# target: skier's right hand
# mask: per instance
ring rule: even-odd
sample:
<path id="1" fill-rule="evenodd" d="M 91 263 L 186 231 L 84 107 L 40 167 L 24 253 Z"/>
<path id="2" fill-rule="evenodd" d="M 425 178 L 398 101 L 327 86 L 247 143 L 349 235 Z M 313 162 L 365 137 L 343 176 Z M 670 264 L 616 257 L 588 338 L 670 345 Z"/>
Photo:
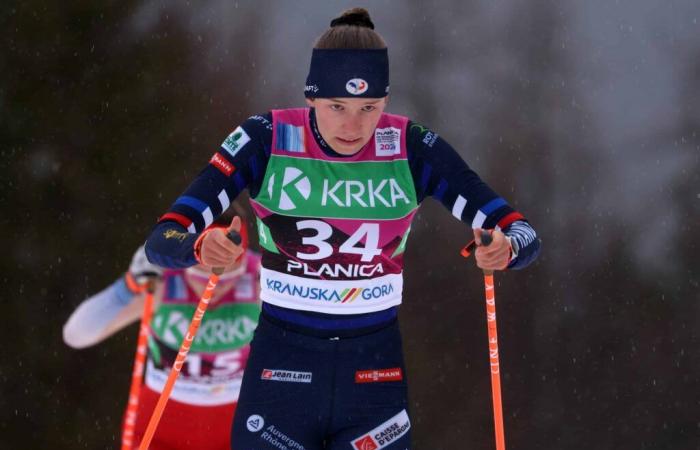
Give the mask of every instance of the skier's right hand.
<path id="1" fill-rule="evenodd" d="M 476 263 L 479 268 L 486 270 L 505 270 L 510 262 L 512 255 L 512 249 L 510 241 L 500 230 L 496 229 L 487 231 L 491 237 L 491 242 L 487 245 L 482 245 L 482 232 L 486 231 L 479 228 L 473 229 L 474 237 L 477 247 L 475 254 Z"/>
<path id="2" fill-rule="evenodd" d="M 202 233 L 195 244 L 195 255 L 200 263 L 210 268 L 220 267 L 227 268 L 233 265 L 241 256 L 246 249 L 241 245 L 236 245 L 226 236 L 229 231 L 236 231 L 238 234 L 241 230 L 241 219 L 237 215 L 233 219 L 228 229 L 222 228 L 211 228 Z"/>
<path id="3" fill-rule="evenodd" d="M 147 260 L 143 244 L 137 249 L 132 258 L 128 271 L 134 281 L 139 285 L 144 285 L 150 281 L 160 278 L 164 269 L 151 263 Z"/>

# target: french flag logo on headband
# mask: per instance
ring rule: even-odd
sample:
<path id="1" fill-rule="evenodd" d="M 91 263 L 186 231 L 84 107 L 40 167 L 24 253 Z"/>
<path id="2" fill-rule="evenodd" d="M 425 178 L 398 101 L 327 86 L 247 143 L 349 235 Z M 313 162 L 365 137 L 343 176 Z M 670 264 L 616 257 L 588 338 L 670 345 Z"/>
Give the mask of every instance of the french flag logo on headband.
<path id="1" fill-rule="evenodd" d="M 360 95 L 364 93 L 368 90 L 369 86 L 367 82 L 360 78 L 353 78 L 346 83 L 346 89 L 350 94 L 355 95 Z"/>

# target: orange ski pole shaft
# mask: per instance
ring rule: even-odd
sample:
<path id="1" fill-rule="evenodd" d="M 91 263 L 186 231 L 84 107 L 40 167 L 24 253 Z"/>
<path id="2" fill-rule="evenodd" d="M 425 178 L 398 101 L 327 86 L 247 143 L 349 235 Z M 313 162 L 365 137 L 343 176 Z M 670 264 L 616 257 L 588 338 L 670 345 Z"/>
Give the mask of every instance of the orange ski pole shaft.
<path id="1" fill-rule="evenodd" d="M 505 450 L 505 437 L 503 420 L 502 401 L 500 377 L 500 370 L 499 353 L 497 331 L 495 296 L 493 271 L 484 271 L 484 279 L 486 299 L 486 306 L 488 333 L 490 366 L 493 408 L 496 445 L 496 450 Z"/>
<path id="2" fill-rule="evenodd" d="M 189 326 L 188 330 L 183 340 L 176 358 L 162 392 L 152 414 L 143 437 L 139 446 L 139 450 L 147 450 L 152 440 L 169 398 L 175 383 L 180 373 L 212 296 L 217 284 L 219 280 L 219 276 L 223 273 L 224 268 L 213 268 L 204 292 L 199 302 Z M 227 235 L 229 239 L 237 245 L 241 244 L 241 236 L 234 231 L 230 231 Z"/>
<path id="3" fill-rule="evenodd" d="M 147 450 L 153 437 L 173 388 L 174 384 L 178 377 L 191 346 L 195 336 L 219 279 L 219 273 L 214 272 L 210 277 L 206 288 L 201 298 L 179 350 L 175 361 L 156 405 L 150 419 L 143 438 L 140 443 L 139 450 Z"/>
<path id="4" fill-rule="evenodd" d="M 484 270 L 484 280 L 486 304 L 487 326 L 488 331 L 489 353 L 494 421 L 494 426 L 496 445 L 496 450 L 505 450 L 505 436 L 503 418 L 500 372 L 499 350 L 498 345 L 494 279 L 492 270 Z M 468 257 L 472 253 L 476 247 L 476 243 L 473 241 L 462 249 L 461 253 L 464 257 Z M 489 232 L 483 231 L 481 237 L 482 245 L 487 246 L 492 242 L 492 238 Z"/>
<path id="5" fill-rule="evenodd" d="M 146 295 L 140 325 L 133 367 L 131 384 L 125 418 L 123 425 L 121 450 L 132 450 L 133 446 L 134 430 L 138 412 L 140 392 L 142 384 L 146 358 L 149 329 L 153 310 L 153 287 L 150 281 L 146 288 Z"/>

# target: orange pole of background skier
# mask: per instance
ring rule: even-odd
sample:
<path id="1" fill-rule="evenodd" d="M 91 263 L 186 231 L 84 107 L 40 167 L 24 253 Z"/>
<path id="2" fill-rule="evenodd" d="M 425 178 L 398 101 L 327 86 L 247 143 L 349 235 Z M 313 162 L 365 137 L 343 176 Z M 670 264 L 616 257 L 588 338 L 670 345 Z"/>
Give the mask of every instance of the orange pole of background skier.
<path id="1" fill-rule="evenodd" d="M 122 433 L 122 443 L 121 450 L 132 450 L 133 446 L 134 430 L 138 411 L 139 401 L 147 351 L 148 338 L 153 310 L 153 293 L 154 287 L 152 282 L 148 282 L 145 286 L 146 294 L 140 325 L 136 351 L 133 368 L 131 384 L 125 418 Z"/>
<path id="2" fill-rule="evenodd" d="M 494 420 L 496 447 L 497 450 L 505 450 L 505 438 L 503 418 L 500 373 L 499 350 L 498 345 L 494 279 L 492 270 L 484 270 L 484 280 L 486 303 L 490 366 Z M 474 241 L 462 249 L 461 254 L 466 258 L 476 249 L 476 244 Z M 483 231 L 481 235 L 481 239 L 482 245 L 487 246 L 492 242 L 492 238 L 489 232 Z"/>

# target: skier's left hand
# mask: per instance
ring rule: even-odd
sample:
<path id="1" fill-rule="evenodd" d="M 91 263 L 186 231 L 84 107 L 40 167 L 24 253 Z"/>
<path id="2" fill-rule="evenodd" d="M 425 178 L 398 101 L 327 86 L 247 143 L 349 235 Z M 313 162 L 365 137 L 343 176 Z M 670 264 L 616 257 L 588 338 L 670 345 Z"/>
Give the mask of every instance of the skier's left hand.
<path id="1" fill-rule="evenodd" d="M 475 253 L 476 262 L 478 267 L 484 270 L 504 270 L 508 265 L 511 259 L 512 251 L 510 242 L 500 230 L 486 230 L 492 235 L 492 242 L 487 246 L 483 246 L 481 240 L 482 229 L 477 228 L 473 230 L 474 232 L 474 238 L 478 247 Z"/>
<path id="2" fill-rule="evenodd" d="M 163 269 L 149 262 L 145 253 L 144 246 L 142 245 L 137 249 L 132 258 L 128 271 L 138 285 L 144 285 L 151 281 L 156 280 L 162 277 Z"/>

